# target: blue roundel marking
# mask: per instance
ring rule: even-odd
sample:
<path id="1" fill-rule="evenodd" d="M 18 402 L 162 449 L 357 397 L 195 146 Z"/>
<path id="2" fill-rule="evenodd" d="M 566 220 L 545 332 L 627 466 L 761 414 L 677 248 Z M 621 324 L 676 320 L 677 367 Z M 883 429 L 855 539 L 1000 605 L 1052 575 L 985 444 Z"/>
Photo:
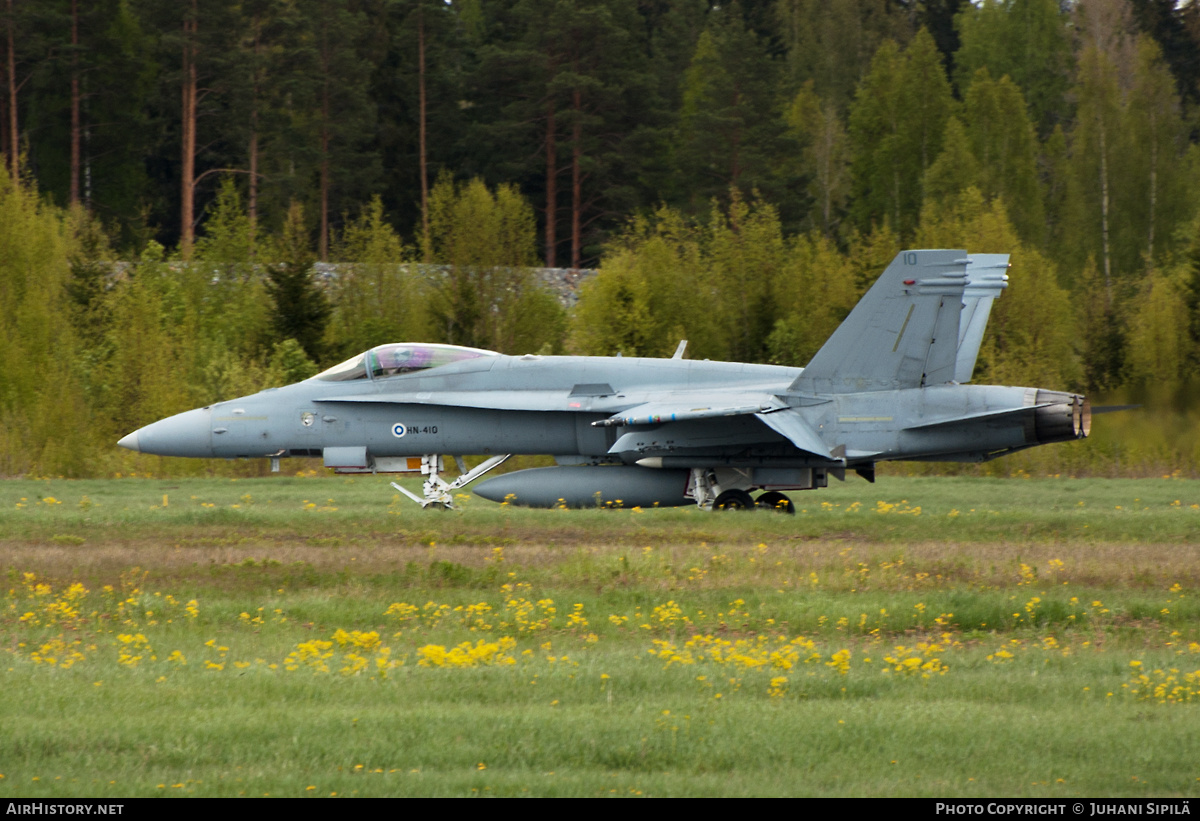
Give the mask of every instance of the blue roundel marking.
<path id="1" fill-rule="evenodd" d="M 391 431 L 396 438 L 404 437 L 407 432 L 406 426 L 401 423 L 397 423 L 392 426 Z"/>

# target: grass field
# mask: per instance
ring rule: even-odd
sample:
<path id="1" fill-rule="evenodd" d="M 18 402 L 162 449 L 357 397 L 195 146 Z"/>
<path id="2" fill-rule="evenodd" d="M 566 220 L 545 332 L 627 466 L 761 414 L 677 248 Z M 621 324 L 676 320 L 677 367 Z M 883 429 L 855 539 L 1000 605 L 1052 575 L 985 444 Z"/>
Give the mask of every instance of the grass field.
<path id="1" fill-rule="evenodd" d="M 658 510 L 526 511 L 466 497 L 456 512 L 421 511 L 378 478 L 273 477 L 266 479 L 15 481 L 0 482 L 0 554 L 7 577 L 0 623 L 0 797 L 183 795 L 626 795 L 1200 796 L 1200 482 L 1185 480 L 887 478 L 794 495 L 799 515 Z"/>

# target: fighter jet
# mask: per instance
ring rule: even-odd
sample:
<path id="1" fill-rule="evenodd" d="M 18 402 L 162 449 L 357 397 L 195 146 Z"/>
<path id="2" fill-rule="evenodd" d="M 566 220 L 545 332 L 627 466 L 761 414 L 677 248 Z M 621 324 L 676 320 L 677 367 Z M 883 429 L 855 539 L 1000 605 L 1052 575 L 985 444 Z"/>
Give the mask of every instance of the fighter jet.
<path id="1" fill-rule="evenodd" d="M 404 343 L 380 345 L 299 383 L 181 413 L 130 433 L 117 444 L 147 454 L 213 458 L 270 458 L 276 471 L 283 457 L 318 457 L 337 473 L 421 473 L 425 478 L 422 495 L 392 484 L 423 507 L 453 507 L 454 493 L 515 454 L 553 455 L 557 466 L 515 471 L 481 482 L 474 491 L 487 499 L 534 507 L 662 507 L 694 504 L 705 509 L 769 508 L 791 512 L 794 505 L 782 491 L 821 488 L 851 471 L 872 482 L 878 462 L 894 460 L 981 462 L 1037 445 L 1085 438 L 1092 422 L 1090 402 L 1082 395 L 1030 387 L 978 386 L 969 383 L 993 302 L 1008 285 L 1008 254 L 969 254 L 961 250 L 906 250 L 897 256 L 805 368 L 683 359 L 684 342 L 671 359 L 516 355 L 449 345 Z M 443 454 L 455 456 L 458 477 L 445 479 Z M 462 458 L 468 455 L 486 457 L 470 470 Z"/>

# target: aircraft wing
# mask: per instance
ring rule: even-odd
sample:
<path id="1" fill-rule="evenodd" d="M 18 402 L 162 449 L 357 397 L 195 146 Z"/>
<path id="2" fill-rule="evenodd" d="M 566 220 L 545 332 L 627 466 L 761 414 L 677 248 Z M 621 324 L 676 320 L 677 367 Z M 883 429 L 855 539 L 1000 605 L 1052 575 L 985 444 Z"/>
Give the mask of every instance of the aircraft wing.
<path id="1" fill-rule="evenodd" d="M 833 459 L 829 448 L 798 410 L 789 406 L 777 396 L 768 394 L 724 393 L 685 397 L 646 403 L 632 407 L 611 418 L 592 423 L 596 426 L 626 426 L 669 425 L 674 423 L 710 420 L 715 423 L 723 419 L 752 416 L 793 443 L 798 449 L 823 459 Z M 640 434 L 627 434 L 616 441 L 610 452 L 620 452 L 640 438 L 645 438 Z"/>
<path id="2" fill-rule="evenodd" d="M 789 407 L 777 397 L 769 394 L 733 394 L 722 392 L 714 394 L 704 394 L 683 396 L 662 401 L 647 402 L 630 407 L 619 414 L 592 424 L 598 427 L 659 424 L 671 422 L 764 413 Z"/>

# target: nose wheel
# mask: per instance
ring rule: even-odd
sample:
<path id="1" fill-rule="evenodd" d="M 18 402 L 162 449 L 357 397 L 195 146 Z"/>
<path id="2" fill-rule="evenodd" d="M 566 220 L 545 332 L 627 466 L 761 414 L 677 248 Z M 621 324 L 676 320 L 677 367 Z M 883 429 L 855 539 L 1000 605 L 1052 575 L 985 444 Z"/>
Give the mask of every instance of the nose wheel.
<path id="1" fill-rule="evenodd" d="M 455 458 L 462 473 L 453 481 L 447 482 L 438 475 L 443 467 L 440 455 L 423 455 L 421 471 L 427 478 L 423 485 L 423 496 L 418 496 L 395 482 L 391 483 L 392 487 L 407 496 L 423 508 L 444 509 L 454 509 L 453 496 L 454 492 L 480 477 L 506 460 L 510 454 L 493 456 L 468 472 L 460 456 Z"/>

